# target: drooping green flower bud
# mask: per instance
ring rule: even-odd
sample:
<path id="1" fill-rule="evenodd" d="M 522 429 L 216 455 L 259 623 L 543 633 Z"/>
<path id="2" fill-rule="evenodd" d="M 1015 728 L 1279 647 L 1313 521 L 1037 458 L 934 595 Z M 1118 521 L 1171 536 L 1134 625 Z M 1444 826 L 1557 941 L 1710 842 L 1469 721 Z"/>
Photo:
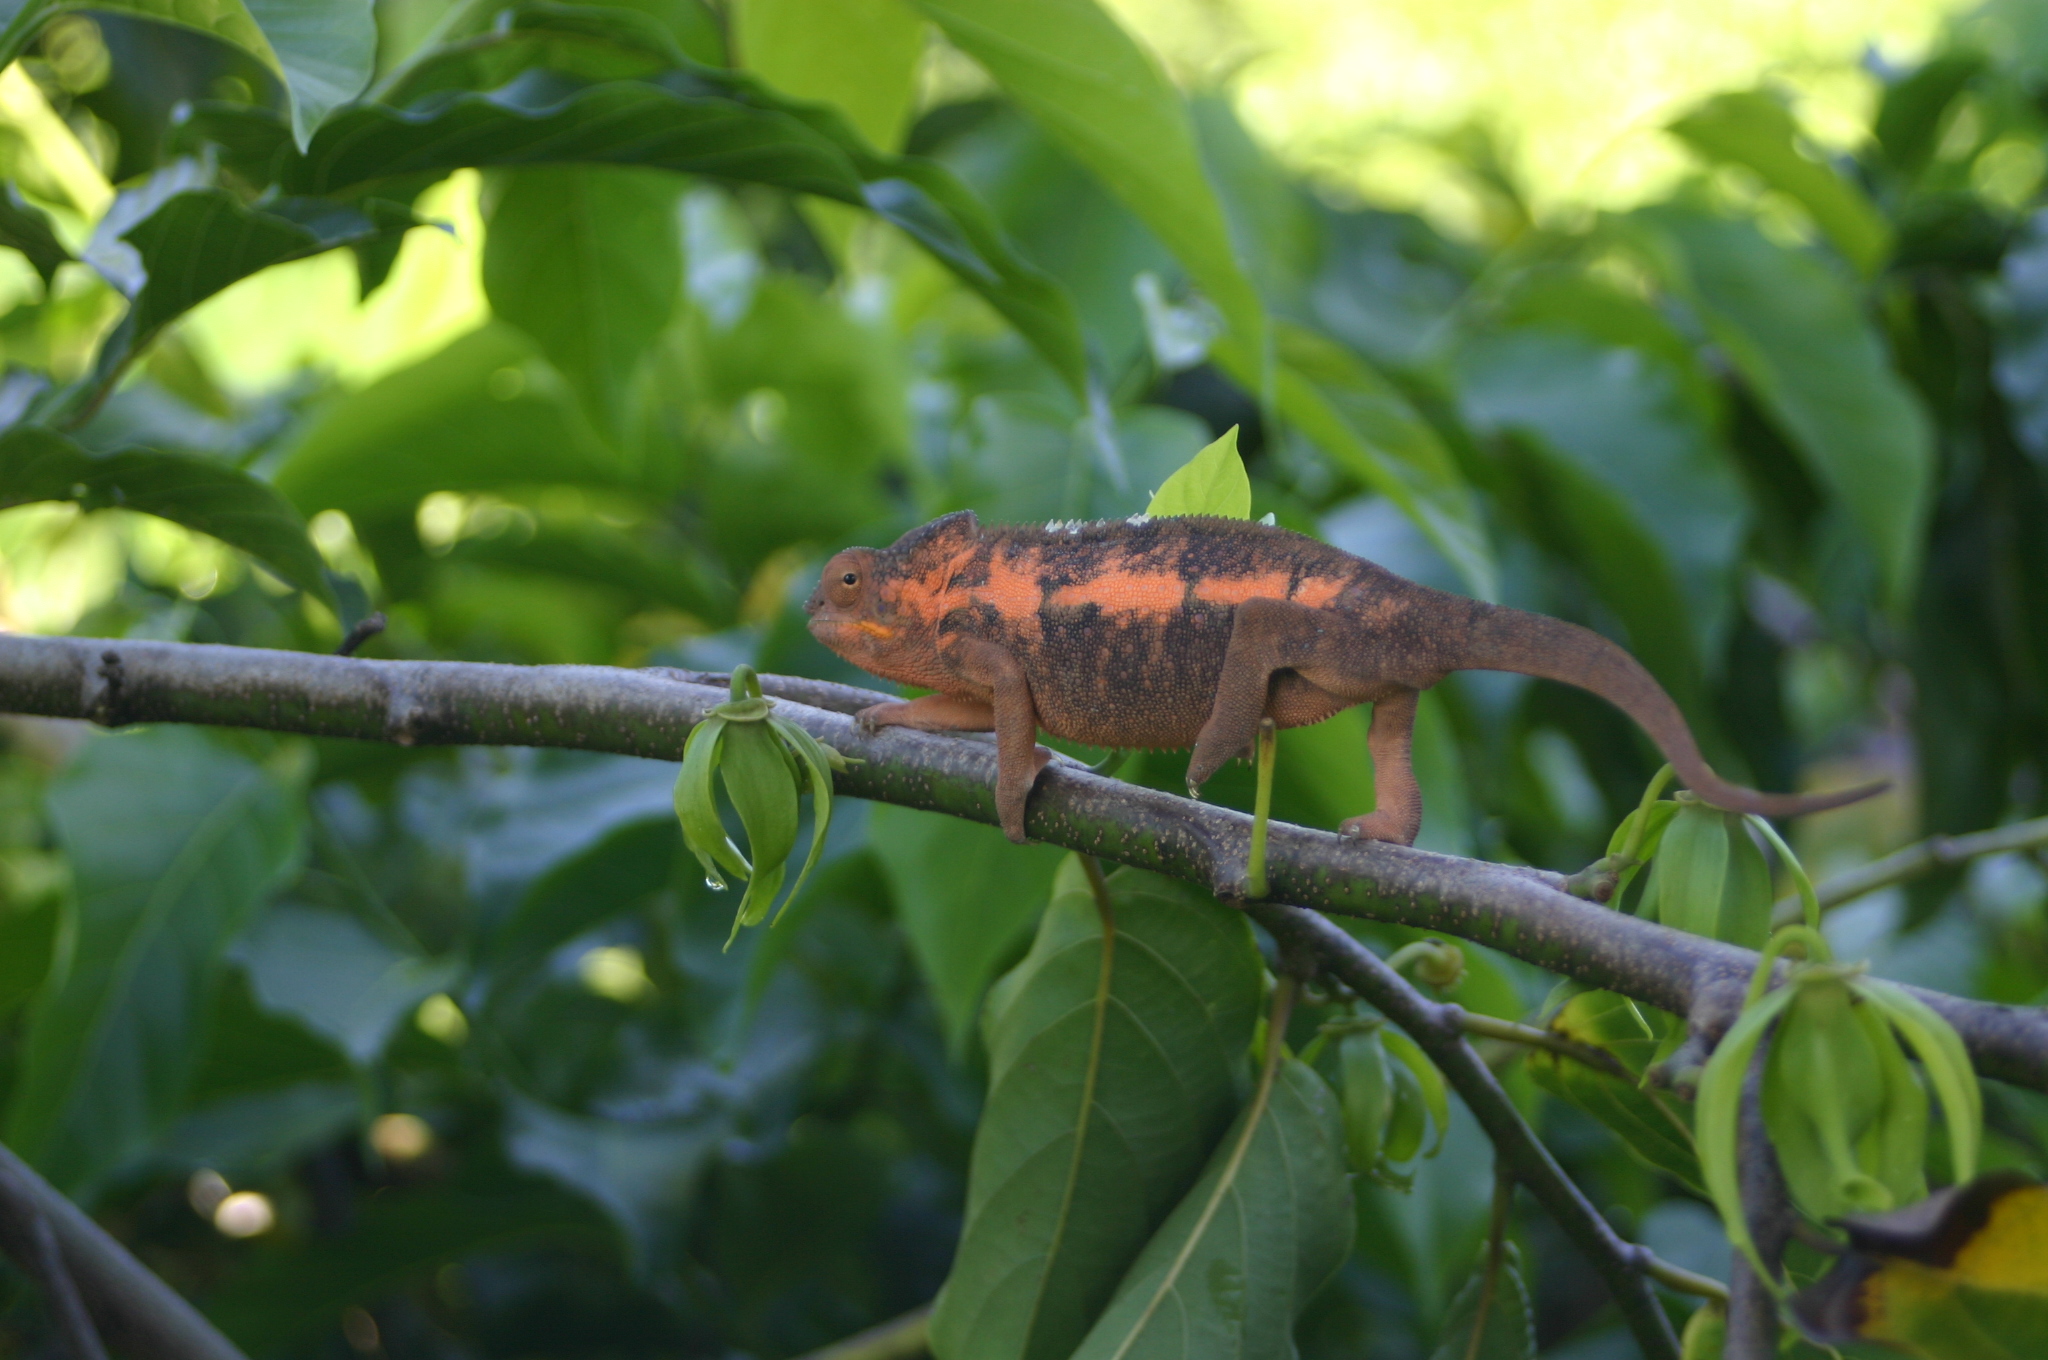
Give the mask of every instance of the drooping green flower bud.
<path id="1" fill-rule="evenodd" d="M 1677 929 L 1753 949 L 1761 948 L 1768 935 L 1773 900 L 1769 868 L 1739 814 L 1726 813 L 1686 796 L 1661 836 L 1645 892 L 1644 914 Z"/>

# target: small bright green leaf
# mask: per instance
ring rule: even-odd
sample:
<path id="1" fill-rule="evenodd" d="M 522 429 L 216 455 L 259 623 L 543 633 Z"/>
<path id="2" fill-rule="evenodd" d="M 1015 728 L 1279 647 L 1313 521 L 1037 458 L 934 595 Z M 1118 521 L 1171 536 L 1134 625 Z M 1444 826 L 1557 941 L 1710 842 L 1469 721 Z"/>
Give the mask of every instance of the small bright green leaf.
<path id="1" fill-rule="evenodd" d="M 1339 1039 L 1337 1047 L 1342 1114 L 1351 1169 L 1361 1174 L 1373 1174 L 1379 1165 L 1393 1103 L 1394 1081 L 1378 1031 L 1347 1033 Z"/>
<path id="2" fill-rule="evenodd" d="M 1685 1113 L 1677 1103 L 1612 1073 L 1600 1071 L 1568 1056 L 1532 1048 L 1526 1060 L 1530 1075 L 1544 1088 L 1584 1110 L 1612 1130 L 1634 1156 L 1696 1187 L 1702 1179 Z M 1631 1001 L 1612 992 L 1588 991 L 1573 996 L 1552 1020 L 1550 1028 L 1566 1037 L 1604 1049 L 1622 1060 L 1631 1070 L 1640 1071 L 1651 1060 L 1658 1042 Z"/>
<path id="3" fill-rule="evenodd" d="M 1105 960 L 1104 927 L 1085 873 L 1069 855 L 1029 955 L 990 992 L 983 1025 L 990 1058 L 990 1090 L 976 1136 L 962 1243 L 933 1319 L 933 1351 L 947 1360 L 1058 1360 L 1072 1353 L 1151 1234 L 1193 1180 L 1230 1120 L 1258 1000 L 1260 963 L 1244 918 L 1178 883 L 1125 870 L 1110 878 L 1115 935 Z"/>
<path id="4" fill-rule="evenodd" d="M 1903 605 L 1918 574 L 1924 525 L 1931 508 L 1934 461 L 1933 433 L 1925 408 L 1893 368 L 1881 342 L 1849 285 L 1813 255 L 1773 244 L 1756 227 L 1677 206 L 1642 209 L 1635 219 L 1665 240 L 1656 262 L 1688 300 L 1822 487 L 1843 508 L 1876 559 L 1892 604 Z"/>
<path id="5" fill-rule="evenodd" d="M 1774 900 L 1768 867 L 1739 814 L 1727 813 L 1695 801 L 1679 804 L 1679 809 L 1662 836 L 1645 891 L 1645 914 L 1673 928 L 1751 949 L 1760 949 L 1770 934 L 1770 916 Z"/>
<path id="6" fill-rule="evenodd" d="M 37 426 L 19 425 L 0 434 L 0 507 L 43 501 L 74 501 L 91 510 L 115 507 L 156 515 L 212 536 L 257 558 L 281 577 L 320 599 L 331 600 L 322 559 L 307 537 L 305 523 L 296 510 L 269 485 L 229 465 L 203 458 L 139 449 L 93 455 L 63 434 Z"/>
<path id="7" fill-rule="evenodd" d="M 1282 1063 L 1263 1114 L 1247 1107 L 1211 1156 L 1207 1167 L 1125 1276 L 1111 1304 L 1075 1354 L 1075 1360 L 1226 1360 L 1230 1357 L 1291 1354 L 1295 1320 L 1312 1295 L 1349 1255 L 1355 1231 L 1353 1202 L 1344 1163 L 1344 1138 L 1335 1095 L 1316 1073 L 1291 1058 Z"/>
<path id="8" fill-rule="evenodd" d="M 732 11 L 739 64 L 787 95 L 835 104 L 870 144 L 887 151 L 899 145 L 915 100 L 916 70 L 925 48 L 925 23 L 906 0 L 745 0 Z"/>
<path id="9" fill-rule="evenodd" d="M 681 303 L 683 266 L 678 212 L 681 184 L 674 175 L 609 166 L 559 166 L 502 172 L 491 180 L 485 196 L 486 237 L 481 278 L 495 315 L 525 331 L 578 393 L 598 427 L 621 439 L 630 431 L 631 400 L 640 363 Z"/>
<path id="10" fill-rule="evenodd" d="M 727 834 L 718 813 L 715 792 L 715 778 L 722 735 L 727 724 L 724 718 L 712 716 L 699 723 L 689 734 L 675 790 L 675 806 L 686 844 L 702 865 L 709 882 L 718 887 L 726 886 L 721 870 L 746 879 L 753 869 Z"/>
<path id="11" fill-rule="evenodd" d="M 972 56 L 1041 127 L 1138 215 L 1183 265 L 1251 355 L 1264 356 L 1268 342 L 1265 309 L 1237 257 L 1222 210 L 1205 172 L 1186 106 L 1157 64 L 1096 0 L 917 0 L 919 7 L 959 49 Z"/>
<path id="12" fill-rule="evenodd" d="M 1889 253 L 1892 235 L 1888 224 L 1861 190 L 1830 167 L 1802 152 L 1797 145 L 1799 128 L 1785 104 L 1765 92 L 1753 91 L 1718 95 L 1670 125 L 1670 130 L 1708 160 L 1744 166 L 1758 175 L 1765 183 L 1797 200 L 1841 252 L 1865 276 L 1874 273 Z"/>
<path id="13" fill-rule="evenodd" d="M 1424 1156 L 1433 1158 L 1441 1150 L 1450 1126 L 1450 1111 L 1447 1088 L 1441 1073 L 1409 1036 L 1389 1028 L 1383 1032 L 1383 1041 L 1390 1059 L 1402 1064 L 1414 1075 L 1426 1110 L 1435 1129 L 1435 1136 Z"/>
<path id="14" fill-rule="evenodd" d="M 1881 1010 L 1889 1024 L 1897 1029 L 1920 1062 L 1941 1103 L 1947 1123 L 1954 1181 L 1960 1183 L 1974 1178 L 1983 1134 L 1983 1096 L 1976 1074 L 1961 1039 L 1952 1026 L 1928 1005 L 1894 984 L 1866 977 L 1858 979 L 1851 986 L 1865 1001 Z"/>
<path id="15" fill-rule="evenodd" d="M 982 995 L 999 968 L 1014 955 L 1043 908 L 1062 852 L 1042 843 L 1016 847 L 994 828 L 938 814 L 878 804 L 871 811 L 870 838 L 890 883 L 898 920 L 936 1004 L 950 1045 L 958 1053 L 966 1045 Z"/>
<path id="16" fill-rule="evenodd" d="M 164 727 L 91 739 L 49 791 L 49 810 L 77 883 L 76 926 L 65 962 L 31 1009 L 22 1064 L 8 1111 L 7 1140 L 53 1181 L 74 1194 L 136 1154 L 178 1114 L 200 1053 L 208 997 L 227 946 L 297 863 L 302 839 L 301 795 L 264 768 L 215 744 L 193 727 Z"/>
<path id="17" fill-rule="evenodd" d="M 1505 1243 L 1498 1269 L 1490 1272 L 1482 1261 L 1452 1300 L 1442 1330 L 1442 1338 L 1430 1360 L 1534 1360 L 1536 1353 L 1532 1303 L 1520 1272 L 1519 1255 L 1513 1243 Z"/>
<path id="18" fill-rule="evenodd" d="M 1237 445 L 1238 427 L 1234 426 L 1204 448 L 1187 463 L 1171 475 L 1153 496 L 1145 511 L 1148 516 L 1198 515 L 1240 519 L 1250 519 L 1251 489 Z"/>

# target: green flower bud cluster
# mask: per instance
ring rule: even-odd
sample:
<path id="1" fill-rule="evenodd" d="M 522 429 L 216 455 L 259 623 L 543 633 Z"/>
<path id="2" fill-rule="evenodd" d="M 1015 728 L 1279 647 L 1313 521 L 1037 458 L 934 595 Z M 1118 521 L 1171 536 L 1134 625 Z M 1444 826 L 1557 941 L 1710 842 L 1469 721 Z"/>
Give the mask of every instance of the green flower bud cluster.
<path id="1" fill-rule="evenodd" d="M 1773 897 L 1770 870 L 1742 815 L 1721 811 L 1682 793 L 1657 845 L 1645 890 L 1642 914 L 1677 929 L 1751 949 L 1761 948 L 1769 934 Z"/>
<path id="2" fill-rule="evenodd" d="M 1738 1191 L 1737 1132 L 1744 1079 L 1760 1046 L 1765 1048 L 1762 1094 L 1763 1119 L 1795 1206 L 1816 1222 L 1884 1211 L 1926 1197 L 1924 1166 L 1930 1101 L 1907 1059 L 1915 1057 L 1942 1106 L 1957 1184 L 1973 1177 L 1982 1127 L 1982 1097 L 1962 1042 L 1945 1020 L 1902 988 L 1866 975 L 1862 966 L 1833 963 L 1823 936 L 1809 927 L 1794 924 L 1779 931 L 1765 948 L 1743 1010 L 1706 1065 L 1699 1084 L 1696 1121 L 1702 1176 L 1732 1240 L 1769 1279 L 1749 1233 Z M 1778 959 L 1795 943 L 1807 953 L 1774 989 L 1771 985 Z"/>
<path id="3" fill-rule="evenodd" d="M 1449 1121 L 1448 1092 L 1440 1072 L 1411 1040 L 1377 1017 L 1351 1017 L 1330 1022 L 1302 1057 L 1310 1063 L 1325 1044 L 1333 1041 L 1349 1163 L 1355 1172 L 1404 1191 L 1412 1185 L 1415 1160 L 1435 1156 L 1441 1150 Z M 1433 1124 L 1435 1137 L 1423 1148 Z"/>
<path id="4" fill-rule="evenodd" d="M 728 873 L 747 881 L 727 947 L 742 928 L 762 922 L 782 887 L 798 833 L 800 793 L 807 784 L 814 803 L 813 836 L 806 860 L 784 904 L 793 899 L 820 856 L 831 815 L 832 772 L 848 769 L 849 760 L 793 723 L 772 716 L 774 701 L 764 697 L 756 673 L 743 665 L 731 674 L 731 701 L 717 707 L 689 733 L 675 792 L 675 805 L 686 844 L 702 864 L 709 885 L 722 890 Z M 729 837 L 717 806 L 713 776 L 720 777 L 746 837 L 751 861 Z"/>

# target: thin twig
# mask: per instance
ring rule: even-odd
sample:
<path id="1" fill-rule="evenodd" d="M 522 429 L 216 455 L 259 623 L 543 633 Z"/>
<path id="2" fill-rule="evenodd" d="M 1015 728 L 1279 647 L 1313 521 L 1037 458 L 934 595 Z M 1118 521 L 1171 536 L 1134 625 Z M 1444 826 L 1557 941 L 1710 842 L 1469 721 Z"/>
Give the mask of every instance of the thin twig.
<path id="1" fill-rule="evenodd" d="M 1634 1086 L 1638 1077 L 1614 1054 L 1604 1049 L 1574 1040 L 1544 1028 L 1461 1010 L 1458 1020 L 1467 1034 L 1545 1050 L 1573 1059 L 1590 1068 Z"/>
<path id="2" fill-rule="evenodd" d="M 1683 1268 L 1664 1260 L 1645 1250 L 1641 1258 L 1643 1271 L 1657 1282 L 1677 1292 L 1704 1298 L 1718 1303 L 1725 1308 L 1728 1304 L 1730 1296 L 1728 1287 L 1715 1279 Z"/>
<path id="3" fill-rule="evenodd" d="M 335 655 L 346 657 L 351 656 L 366 642 L 384 631 L 387 626 L 387 618 L 380 610 L 368 615 L 352 626 L 336 649 Z"/>
<path id="4" fill-rule="evenodd" d="M 1406 1031 L 1430 1058 L 1476 1117 L 1505 1169 L 1532 1194 L 1588 1259 L 1607 1287 L 1646 1360 L 1678 1360 L 1678 1340 L 1642 1269 L 1639 1249 L 1622 1240 L 1571 1180 L 1524 1119 L 1503 1087 L 1464 1037 L 1460 1008 L 1430 1001 L 1356 939 L 1313 912 L 1294 906 L 1255 904 L 1249 910 L 1284 947 L 1312 952 L 1326 970 Z"/>
<path id="5" fill-rule="evenodd" d="M 931 1308 L 928 1304 L 853 1336 L 801 1356 L 797 1360 L 907 1360 L 927 1354 Z"/>
<path id="6" fill-rule="evenodd" d="M 27 1272 L 40 1278 L 33 1225 L 40 1221 L 52 1235 L 67 1275 L 100 1335 L 119 1353 L 156 1360 L 246 1360 L 241 1351 L 172 1289 L 8 1149 L 0 1145 L 0 1246 Z"/>
<path id="7" fill-rule="evenodd" d="M 1816 885 L 1816 895 L 1823 912 L 1876 891 L 1946 867 L 1953 867 L 1981 857 L 2048 846 L 2048 817 L 2043 817 L 1959 836 L 1935 835 L 1866 865 L 1833 876 Z M 1800 912 L 1797 896 L 1779 900 L 1773 911 L 1774 925 L 1798 920 Z"/>
<path id="8" fill-rule="evenodd" d="M 411 744 L 562 746 L 678 761 L 690 726 L 729 695 L 722 689 L 616 668 L 371 660 L 209 645 L 0 635 L 0 711 L 92 720 L 107 724 L 194 722 Z M 1356 840 L 1276 822 L 1269 827 L 1268 877 L 1273 898 L 1328 912 L 1400 923 L 1488 944 L 1549 970 L 1688 1018 L 1695 1035 L 1711 1042 L 1735 1018 L 1756 954 L 1595 906 L 1558 891 L 1559 875 Z M 1243 900 L 1251 819 L 1239 812 L 1088 774 L 1084 767 L 1059 760 L 1041 774 L 1027 809 L 1026 831 L 1037 840 L 1200 883 L 1226 900 Z M 993 746 L 900 728 L 866 731 L 850 717 L 785 698 L 778 713 L 863 764 L 835 776 L 836 792 L 995 823 Z M 2048 1010 L 1987 1004 L 1921 989 L 1908 989 L 1954 1025 L 1983 1075 L 2048 1091 Z"/>

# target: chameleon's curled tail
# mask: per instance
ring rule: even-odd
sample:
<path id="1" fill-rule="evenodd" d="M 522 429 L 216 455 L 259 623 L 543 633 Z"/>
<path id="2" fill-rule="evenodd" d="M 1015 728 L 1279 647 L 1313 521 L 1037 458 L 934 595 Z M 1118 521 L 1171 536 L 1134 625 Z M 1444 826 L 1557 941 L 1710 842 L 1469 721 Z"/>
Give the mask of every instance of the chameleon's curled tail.
<path id="1" fill-rule="evenodd" d="M 1452 663 L 1456 668 L 1502 670 L 1560 681 L 1589 691 L 1613 703 L 1643 728 L 1674 768 L 1681 781 L 1707 803 L 1726 810 L 1775 817 L 1797 816 L 1843 806 L 1885 790 L 1889 781 L 1879 781 L 1836 792 L 1812 795 L 1768 794 L 1727 782 L 1708 766 L 1679 708 L 1643 665 L 1621 647 L 1592 630 L 1544 615 L 1475 603 L 1465 651 Z"/>

